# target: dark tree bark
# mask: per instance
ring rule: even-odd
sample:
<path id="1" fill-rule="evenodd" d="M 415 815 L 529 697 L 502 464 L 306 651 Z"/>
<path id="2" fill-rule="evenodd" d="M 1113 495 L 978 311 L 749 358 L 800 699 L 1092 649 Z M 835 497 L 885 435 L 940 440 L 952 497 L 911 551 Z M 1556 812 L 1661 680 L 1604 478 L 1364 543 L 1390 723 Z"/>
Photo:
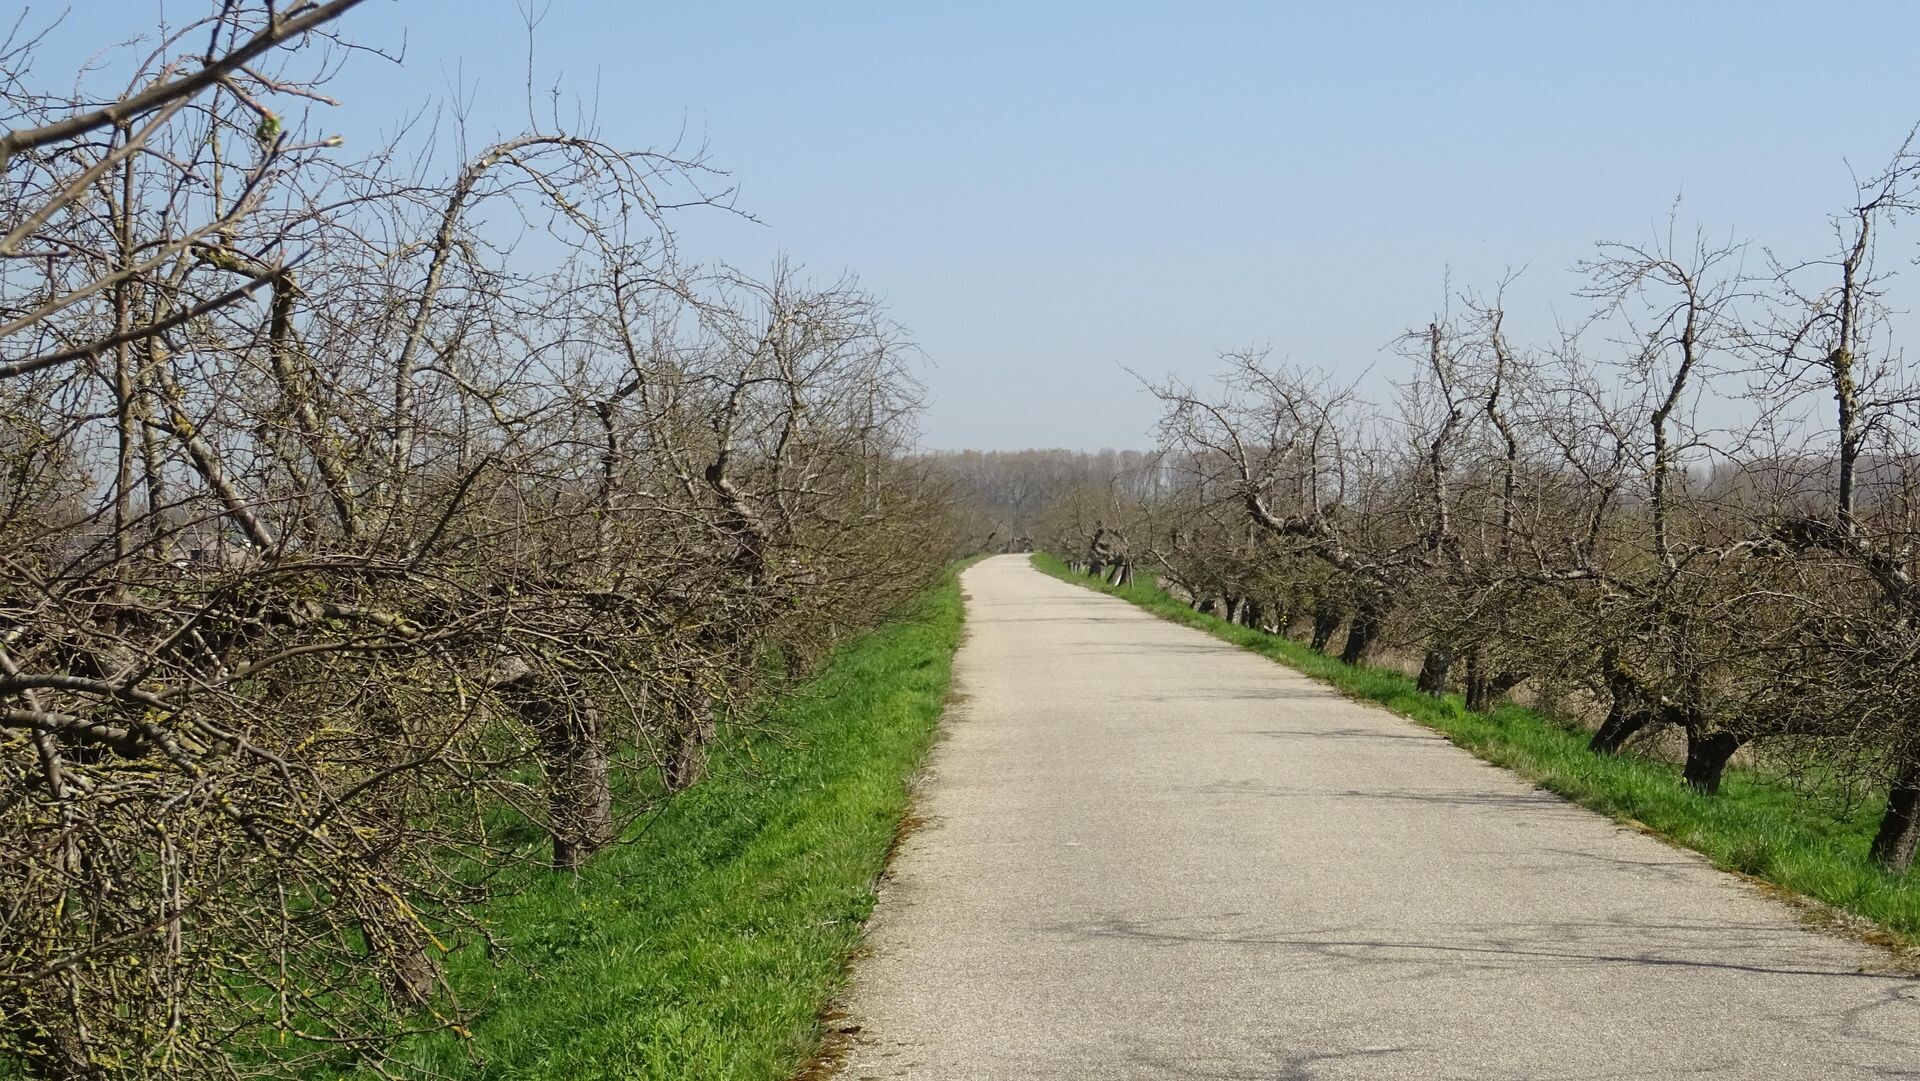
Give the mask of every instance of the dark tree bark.
<path id="1" fill-rule="evenodd" d="M 1491 704 L 1489 681 L 1484 666 L 1480 648 L 1476 645 L 1470 649 L 1465 659 L 1464 690 L 1465 706 L 1470 712 L 1486 712 Z"/>
<path id="2" fill-rule="evenodd" d="M 1380 630 L 1380 612 L 1372 603 L 1362 605 L 1350 625 L 1348 635 L 1340 657 L 1343 663 L 1357 665 L 1366 659 Z"/>
<path id="3" fill-rule="evenodd" d="M 1421 692 L 1437 697 L 1445 693 L 1454 656 L 1453 648 L 1449 643 L 1437 642 L 1427 650 L 1417 681 L 1417 687 Z"/>
<path id="4" fill-rule="evenodd" d="M 1201 599 L 1195 605 L 1195 610 L 1201 614 L 1213 614 L 1217 607 L 1215 599 L 1211 597 L 1206 597 Z"/>
<path id="5" fill-rule="evenodd" d="M 1610 708 L 1608 715 L 1589 742 L 1589 750 L 1604 755 L 1616 755 L 1630 738 L 1648 726 L 1654 720 L 1651 710 L 1631 708 L 1626 700 L 1616 700 Z"/>
<path id="6" fill-rule="evenodd" d="M 1609 691 L 1610 705 L 1607 717 L 1590 741 L 1589 749 L 1599 754 L 1615 755 L 1627 740 L 1654 721 L 1654 713 L 1641 703 L 1633 682 L 1620 662 L 1618 651 L 1610 646 L 1602 651 L 1600 667 Z"/>
<path id="7" fill-rule="evenodd" d="M 1502 699 L 1530 677 L 1530 673 L 1526 671 L 1506 671 L 1496 673 L 1491 679 L 1487 688 L 1489 701 Z"/>
<path id="8" fill-rule="evenodd" d="M 1683 777 L 1688 787 L 1703 795 L 1712 796 L 1718 793 L 1725 767 L 1732 754 L 1740 747 L 1743 741 L 1734 735 L 1724 732 L 1704 734 L 1697 728 L 1689 728 L 1688 733 L 1688 745 Z"/>
<path id="9" fill-rule="evenodd" d="M 1892 784 L 1886 808 L 1870 851 L 1871 858 L 1886 870 L 1896 873 L 1905 873 L 1911 869 L 1920 839 L 1920 751 L 1909 754 Z"/>
<path id="10" fill-rule="evenodd" d="M 1323 602 L 1314 608 L 1310 647 L 1317 652 L 1325 653 L 1330 641 L 1344 620 L 1344 613 L 1334 606 Z"/>
<path id="11" fill-rule="evenodd" d="M 1242 621 L 1245 626 L 1256 629 L 1263 629 L 1263 623 L 1265 615 L 1264 607 L 1257 598 L 1249 598 L 1243 603 L 1242 614 Z"/>

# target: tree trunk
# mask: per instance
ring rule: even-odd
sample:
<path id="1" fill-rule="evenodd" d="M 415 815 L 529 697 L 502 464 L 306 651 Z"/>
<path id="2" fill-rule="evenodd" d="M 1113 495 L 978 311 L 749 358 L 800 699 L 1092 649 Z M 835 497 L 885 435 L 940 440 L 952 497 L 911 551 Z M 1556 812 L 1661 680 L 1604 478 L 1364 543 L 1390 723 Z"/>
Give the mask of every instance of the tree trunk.
<path id="1" fill-rule="evenodd" d="M 1469 652 L 1465 660 L 1464 688 L 1465 706 L 1469 711 L 1485 713 L 1491 704 L 1491 697 L 1488 678 L 1484 668 L 1480 649 L 1476 644 Z"/>
<path id="2" fill-rule="evenodd" d="M 1453 658 L 1453 646 L 1443 642 L 1437 642 L 1427 650 L 1417 681 L 1417 687 L 1421 692 L 1437 697 L 1445 694 Z"/>
<path id="3" fill-rule="evenodd" d="M 611 840 L 613 818 L 609 759 L 598 707 L 583 691 L 555 682 L 544 686 L 522 685 L 510 698 L 517 712 L 537 735 L 548 792 L 549 824 L 556 867 L 576 870 Z"/>
<path id="4" fill-rule="evenodd" d="M 612 840 L 613 820 L 609 758 L 598 707 L 593 701 L 576 699 L 578 708 L 563 711 L 561 722 L 550 726 L 551 740 L 547 754 L 550 761 L 550 788 L 551 814 L 555 821 L 553 844 L 555 865 L 575 870 Z"/>
<path id="5" fill-rule="evenodd" d="M 673 734 L 673 740 L 665 770 L 666 786 L 670 792 L 679 792 L 691 787 L 704 777 L 707 766 L 708 747 L 715 734 L 715 726 L 710 709 L 698 708 L 682 719 L 682 723 Z"/>
<path id="6" fill-rule="evenodd" d="M 1123 561 L 1120 565 L 1120 570 L 1115 583 L 1122 586 L 1132 585 L 1133 580 L 1133 565 L 1130 559 Z"/>
<path id="7" fill-rule="evenodd" d="M 1367 657 L 1380 628 L 1379 614 L 1372 604 L 1363 604 L 1350 625 L 1348 635 L 1340 657 L 1343 663 L 1354 665 L 1362 663 Z"/>
<path id="8" fill-rule="evenodd" d="M 390 1002 L 402 1009 L 423 1007 L 429 1002 L 440 973 L 439 966 L 427 944 L 411 924 L 389 911 L 360 921 L 369 951 L 380 960 L 380 980 Z"/>
<path id="9" fill-rule="evenodd" d="M 1098 558 L 1094 558 L 1089 561 L 1087 573 L 1091 577 L 1104 579 L 1105 563 Z"/>
<path id="10" fill-rule="evenodd" d="M 1249 598 L 1243 603 L 1242 614 L 1242 623 L 1246 626 L 1257 630 L 1262 628 L 1264 616 L 1264 607 L 1258 599 Z"/>
<path id="11" fill-rule="evenodd" d="M 1313 616 L 1312 633 L 1310 645 L 1313 650 L 1320 653 L 1325 653 L 1328 645 L 1343 621 L 1343 613 L 1338 609 L 1330 605 L 1315 606 Z"/>
<path id="12" fill-rule="evenodd" d="M 1725 732 L 1703 734 L 1696 728 L 1689 728 L 1688 733 L 1688 745 L 1683 777 L 1688 786 L 1701 795 L 1711 796 L 1718 794 L 1724 769 L 1731 756 L 1742 743 L 1742 739 Z"/>
<path id="13" fill-rule="evenodd" d="M 805 678 L 810 670 L 812 662 L 807 653 L 798 642 L 789 641 L 782 644 L 781 661 L 786 679 L 790 682 L 797 682 Z"/>
<path id="14" fill-rule="evenodd" d="M 438 959 L 410 917 L 396 917 L 384 896 L 376 895 L 360 911 L 360 925 L 369 952 L 378 963 L 380 979 L 390 1002 L 398 1009 L 415 1009 L 427 1004 L 440 973 Z M 367 854 L 368 876 L 377 880 L 385 877 L 409 828 L 409 813 L 397 776 L 368 791 L 368 818 L 375 824 Z M 388 696 L 381 694 L 371 714 L 372 729 L 389 760 L 385 764 L 396 765 L 410 753 L 402 714 Z"/>
<path id="15" fill-rule="evenodd" d="M 1886 808 L 1870 851 L 1871 858 L 1884 869 L 1896 873 L 1905 873 L 1911 869 L 1920 837 L 1920 752 L 1910 752 L 1892 784 Z"/>
<path id="16" fill-rule="evenodd" d="M 1649 725 L 1654 720 L 1651 710 L 1630 708 L 1627 700 L 1617 699 L 1611 707 L 1606 718 L 1590 740 L 1589 750 L 1602 755 L 1616 755 L 1630 738 Z"/>
<path id="17" fill-rule="evenodd" d="M 1228 623 L 1238 623 L 1240 618 L 1242 603 L 1242 599 L 1231 595 L 1226 598 L 1224 618 Z"/>
<path id="18" fill-rule="evenodd" d="M 1210 596 L 1199 600 L 1194 607 L 1197 612 L 1201 614 L 1213 614 L 1216 608 L 1216 600 Z"/>

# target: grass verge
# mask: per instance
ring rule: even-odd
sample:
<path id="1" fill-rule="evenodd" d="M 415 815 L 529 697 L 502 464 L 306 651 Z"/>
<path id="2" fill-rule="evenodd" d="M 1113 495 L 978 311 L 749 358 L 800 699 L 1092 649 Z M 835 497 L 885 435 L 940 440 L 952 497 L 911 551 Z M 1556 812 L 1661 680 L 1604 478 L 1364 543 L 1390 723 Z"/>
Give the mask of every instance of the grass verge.
<path id="1" fill-rule="evenodd" d="M 1729 769 L 1718 797 L 1703 797 L 1682 786 L 1675 765 L 1634 755 L 1600 756 L 1587 750 L 1588 733 L 1527 708 L 1507 704 L 1487 714 L 1467 712 L 1457 694 L 1437 698 L 1418 692 L 1413 679 L 1394 669 L 1348 665 L 1291 640 L 1202 614 L 1151 584 L 1114 587 L 1069 571 L 1059 558 L 1040 552 L 1033 564 L 1054 577 L 1127 600 L 1163 618 L 1202 630 L 1329 683 L 1351 697 L 1376 703 L 1438 732 L 1466 750 L 1573 801 L 1707 856 L 1714 864 L 1871 921 L 1879 930 L 1851 926 L 1850 931 L 1907 953 L 1920 946 L 1920 874 L 1892 875 L 1865 858 L 1877 819 L 1877 807 L 1839 813 L 1810 800 L 1786 782 L 1754 770 Z"/>
<path id="2" fill-rule="evenodd" d="M 959 585 L 952 573 L 901 620 L 845 645 L 817 679 L 774 706 L 768 729 L 780 735 L 739 735 L 708 778 L 639 825 L 636 838 L 603 854 L 579 877 L 532 873 L 522 889 L 491 902 L 484 914 L 514 951 L 497 967 L 471 948 L 452 957 L 448 976 L 471 999 L 485 988 L 467 1045 L 444 1033 L 416 1041 L 396 1056 L 396 1066 L 462 1079 L 672 1081 L 779 1081 L 799 1071 L 820 1044 L 820 1013 L 837 991 L 874 899 L 874 886 L 907 808 L 909 780 L 935 734 L 963 621 Z"/>

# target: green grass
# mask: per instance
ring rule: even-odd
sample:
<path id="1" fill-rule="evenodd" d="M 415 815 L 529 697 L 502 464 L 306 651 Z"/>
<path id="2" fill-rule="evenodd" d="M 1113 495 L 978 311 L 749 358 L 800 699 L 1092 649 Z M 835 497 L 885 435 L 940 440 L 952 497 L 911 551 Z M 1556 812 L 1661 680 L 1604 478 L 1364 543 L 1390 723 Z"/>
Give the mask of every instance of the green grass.
<path id="1" fill-rule="evenodd" d="M 909 779 L 934 736 L 963 619 L 957 582 L 950 574 L 912 613 L 840 650 L 820 677 L 774 706 L 765 728 L 779 735 L 739 736 L 708 778 L 638 826 L 637 839 L 604 853 L 579 878 L 529 871 L 517 892 L 489 903 L 483 914 L 514 950 L 497 966 L 469 948 L 452 957 L 448 975 L 476 1013 L 468 1045 L 445 1033 L 416 1040 L 395 1056 L 396 1063 L 453 1078 L 576 1081 L 621 1079 L 779 1081 L 801 1069 L 820 1044 L 820 1014 L 836 992 L 874 900 L 875 882 L 907 808 Z"/>
<path id="2" fill-rule="evenodd" d="M 1485 715 L 1467 711 L 1457 695 L 1435 698 L 1417 691 L 1414 679 L 1394 669 L 1348 665 L 1291 640 L 1203 615 L 1152 585 L 1111 586 L 1069 571 L 1057 557 L 1043 553 L 1033 557 L 1036 567 L 1060 579 L 1123 598 L 1166 619 L 1200 629 L 1329 683 L 1353 698 L 1374 702 L 1441 733 L 1466 750 L 1569 799 L 1704 854 L 1719 867 L 1749 875 L 1791 892 L 1821 901 L 1879 924 L 1890 944 L 1910 948 L 1920 944 L 1920 874 L 1890 875 L 1866 858 L 1879 809 L 1873 805 L 1847 814 L 1805 797 L 1787 782 L 1754 770 L 1729 769 L 1718 797 L 1702 797 L 1683 786 L 1673 764 L 1634 755 L 1600 756 L 1587 750 L 1588 733 L 1530 709 L 1506 704 Z"/>

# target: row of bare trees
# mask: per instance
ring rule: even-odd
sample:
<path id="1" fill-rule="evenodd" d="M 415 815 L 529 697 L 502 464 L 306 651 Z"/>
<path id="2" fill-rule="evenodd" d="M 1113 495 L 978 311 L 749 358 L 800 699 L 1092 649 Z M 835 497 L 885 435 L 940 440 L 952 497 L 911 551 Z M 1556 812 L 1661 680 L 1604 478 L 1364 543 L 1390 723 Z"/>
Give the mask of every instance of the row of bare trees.
<path id="1" fill-rule="evenodd" d="M 1910 868 L 1920 834 L 1920 553 L 1920 397 L 1894 334 L 1892 231 L 1920 197 L 1920 162 L 1909 144 L 1834 218 L 1835 252 L 1799 263 L 1667 229 L 1647 245 L 1604 244 L 1582 268 L 1592 317 L 1537 348 L 1510 339 L 1503 295 L 1453 297 L 1446 312 L 1398 340 L 1411 372 L 1387 403 L 1372 402 L 1352 383 L 1254 351 L 1227 355 L 1218 384 L 1199 388 L 1176 379 L 1160 384 L 1162 455 L 1147 472 L 1145 498 L 1110 497 L 1046 542 L 1114 577 L 1113 530 L 1130 536 L 1129 558 L 1224 617 L 1295 633 L 1353 663 L 1389 647 L 1417 662 L 1424 691 L 1458 689 L 1477 711 L 1522 688 L 1593 720 L 1593 751 L 1608 755 L 1661 731 L 1685 735 L 1684 783 L 1710 796 L 1741 747 L 1808 767 L 1809 791 L 1873 793 L 1883 808 L 1871 858 L 1896 873 Z"/>
<path id="2" fill-rule="evenodd" d="M 373 1064 L 398 1032 L 459 1023 L 439 959 L 478 928 L 469 917 L 494 869 L 515 861 L 577 869 L 661 799 L 700 780 L 718 723 L 744 722 L 766 684 L 806 672 L 840 633 L 875 622 L 925 583 L 946 546 L 941 506 L 906 451 L 918 402 L 897 329 L 853 282 L 814 285 L 784 266 L 764 280 L 687 265 L 675 250 L 672 215 L 727 203 L 699 156 L 622 149 L 555 124 L 477 150 L 426 135 L 353 156 L 305 115 L 354 47 L 336 29 L 357 0 L 228 0 L 150 42 L 113 92 L 65 91 L 32 69 L 41 43 L 21 28 L 0 49 L 0 167 L 0 979 L 0 1062 L 38 1077 L 291 1075 L 313 1057 Z"/>

